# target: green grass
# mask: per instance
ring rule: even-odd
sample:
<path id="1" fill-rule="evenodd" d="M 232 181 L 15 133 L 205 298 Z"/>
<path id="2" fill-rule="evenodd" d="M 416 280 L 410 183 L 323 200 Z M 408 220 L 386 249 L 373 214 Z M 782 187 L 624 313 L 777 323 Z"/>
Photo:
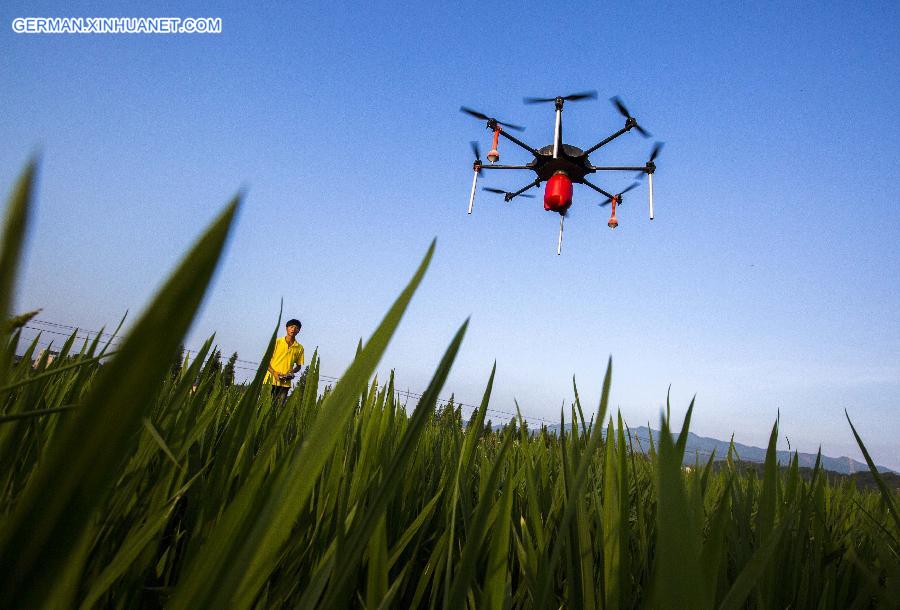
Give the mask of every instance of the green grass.
<path id="1" fill-rule="evenodd" d="M 729 451 L 725 467 L 712 469 L 712 459 L 689 470 L 681 467 L 693 404 L 678 434 L 666 415 L 648 456 L 634 450 L 621 415 L 607 412 L 613 362 L 609 361 L 596 409 L 585 409 L 578 394 L 559 419 L 574 424 L 569 432 L 528 434 L 522 421 L 497 433 L 483 428 L 494 376 L 486 373 L 485 396 L 467 428 L 452 405 L 437 409 L 438 399 L 468 324 L 456 331 L 423 397 L 411 412 L 401 405 L 390 378 L 384 384 L 370 379 L 430 262 L 435 245 L 335 387 L 320 388 L 318 356 L 313 355 L 304 390 L 276 409 L 261 383 L 263 367 L 247 386 L 229 386 L 209 360 L 213 340 L 173 379 L 168 371 L 213 273 L 239 202 L 235 199 L 199 240 L 113 354 L 97 341 L 77 345 L 74 333 L 55 362 L 29 367 L 36 343 L 27 348 L 25 364 L 12 365 L 21 324 L 4 324 L 5 348 L 0 356 L 0 607 L 343 608 L 866 608 L 893 607 L 900 598 L 900 533 L 895 494 L 882 484 L 878 492 L 860 491 L 850 484 L 831 485 L 818 465 L 811 478 L 800 477 L 797 460 L 783 470 L 775 462 L 776 421 L 762 476 L 739 469 Z M 31 204 L 34 172 L 29 167 L 13 193 L 0 250 L 0 319 L 7 320 Z M 851 429 L 876 476 L 861 437 Z"/>

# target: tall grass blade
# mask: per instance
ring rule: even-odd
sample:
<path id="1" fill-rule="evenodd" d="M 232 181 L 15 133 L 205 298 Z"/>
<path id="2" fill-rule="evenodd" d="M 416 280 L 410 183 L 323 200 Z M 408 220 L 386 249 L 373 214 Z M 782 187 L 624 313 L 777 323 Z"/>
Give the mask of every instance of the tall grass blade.
<path id="1" fill-rule="evenodd" d="M 776 512 L 778 468 L 777 462 L 776 445 L 778 434 L 778 421 L 776 421 L 771 432 L 767 450 L 764 468 L 763 488 L 759 498 L 759 505 L 756 526 L 761 541 L 765 541 L 774 526 Z"/>
<path id="2" fill-rule="evenodd" d="M 491 536 L 491 540 L 483 588 L 485 600 L 483 606 L 489 610 L 503 610 L 508 587 L 508 557 L 510 545 L 510 532 L 512 525 L 510 521 L 514 495 L 513 478 L 509 477 L 501 497 Z"/>
<path id="3" fill-rule="evenodd" d="M 567 491 L 567 495 L 564 512 L 559 524 L 559 532 L 567 532 L 579 501 L 582 502 L 582 495 L 590 464 L 595 453 L 601 442 L 602 436 L 601 430 L 606 414 L 611 383 L 612 367 L 612 358 L 609 358 L 608 364 L 602 387 L 600 400 L 596 416 L 594 420 L 594 429 L 577 465 L 573 483 Z M 534 597 L 535 607 L 540 608 L 548 607 L 551 585 L 565 542 L 565 536 L 559 535 L 554 541 L 550 557 L 546 564 L 541 566 L 541 574 Z M 565 425 L 563 421 L 560 430 L 560 439 L 564 438 Z M 560 452 L 565 453 L 565 448 Z"/>
<path id="4" fill-rule="evenodd" d="M 506 434 L 502 445 L 488 474 L 485 488 L 491 499 L 485 497 L 477 504 L 470 526 L 450 591 L 448 608 L 465 608 L 464 601 L 469 593 L 469 589 L 476 573 L 477 561 L 483 547 L 489 523 L 488 519 L 490 512 L 494 505 L 493 499 L 503 464 L 503 459 L 512 443 L 514 436 L 509 429 Z"/>
<path id="5" fill-rule="evenodd" d="M 856 440 L 862 452 L 870 471 L 874 477 L 882 498 L 895 523 L 895 527 L 900 531 L 900 519 L 894 502 L 894 498 L 892 494 L 888 489 L 883 479 L 862 440 L 851 421 L 848 414 L 845 409 L 845 415 Z"/>
<path id="6" fill-rule="evenodd" d="M 151 408 L 155 387 L 165 372 L 178 344 L 191 322 L 209 283 L 228 234 L 238 203 L 236 198 L 204 234 L 158 294 L 121 348 L 118 356 L 105 366 L 81 409 L 62 421 L 53 442 L 20 499 L 13 515 L 3 525 L 0 537 L 0 607 L 70 606 L 72 600 L 54 595 L 55 575 L 83 561 L 78 544 L 125 458 L 134 446 L 143 415 Z"/>
<path id="7" fill-rule="evenodd" d="M 0 394 L 38 381 L 42 381 L 60 374 L 98 362 L 102 359 L 111 357 L 117 352 L 111 352 L 108 354 L 92 357 L 82 358 L 68 364 L 53 367 L 53 368 L 6 385 L 0 388 Z"/>
<path id="8" fill-rule="evenodd" d="M 477 443 L 483 432 L 484 422 L 491 394 L 496 371 L 496 362 L 494 362 L 488 382 L 480 404 L 475 414 L 473 425 L 467 429 L 452 485 L 451 499 L 449 507 L 450 520 L 449 525 L 449 533 L 450 539 L 455 539 L 457 510 L 460 498 L 460 480 L 462 473 L 470 472 Z M 448 553 L 444 576 L 444 593 L 443 602 L 445 606 L 449 603 L 449 595 L 452 587 L 453 545 L 448 545 Z"/>
<path id="9" fill-rule="evenodd" d="M 77 405 L 63 405 L 65 406 L 23 412 L 7 415 L 0 416 L 0 424 L 49 415 L 55 413 L 59 413 L 69 411 L 75 409 Z"/>
<path id="10" fill-rule="evenodd" d="M 0 241 L 0 320 L 8 320 L 14 293 L 15 283 L 22 254 L 23 246 L 28 227 L 30 207 L 36 174 L 37 162 L 33 159 L 27 165 L 13 190 L 8 206 L 4 223 L 2 241 Z M 4 328 L 5 333 L 11 332 L 13 328 Z"/>
<path id="11" fill-rule="evenodd" d="M 688 494 L 683 481 L 682 472 L 683 447 L 679 447 L 672 439 L 669 419 L 663 418 L 658 443 L 657 482 L 657 548 L 654 563 L 655 574 L 652 591 L 652 607 L 690 608 L 698 610 L 711 607 L 711 600 L 706 598 L 703 574 L 699 561 L 701 548 L 701 532 L 695 528 L 694 512 L 689 504 Z M 685 426 L 678 439 L 686 438 L 688 430 Z M 693 401 L 684 421 L 689 420 L 693 405 Z"/>
<path id="12" fill-rule="evenodd" d="M 787 527 L 789 520 L 785 518 L 774 528 L 761 547 L 757 549 L 750 560 L 734 581 L 732 586 L 719 606 L 719 610 L 741 610 L 748 596 L 763 574 L 779 545 L 783 533 Z"/>
<path id="13" fill-rule="evenodd" d="M 394 496 L 402 479 L 402 474 L 412 457 L 419 439 L 434 411 L 441 391 L 458 352 L 469 323 L 467 319 L 454 337 L 444 355 L 434 375 L 411 418 L 395 453 L 385 467 L 384 478 L 366 495 L 372 497 L 372 501 L 347 540 L 347 546 L 351 551 L 343 564 L 338 566 L 330 591 L 323 603 L 323 607 L 340 608 L 339 601 L 352 577 L 360 554 L 365 542 L 370 536 L 376 521 L 374 515 L 385 509 L 389 500 Z"/>
<path id="14" fill-rule="evenodd" d="M 365 387 L 423 276 L 433 255 L 435 245 L 434 241 L 412 279 L 392 306 L 381 323 L 327 397 L 307 433 L 303 442 L 275 474 L 267 496 L 259 506 L 235 502 L 224 515 L 222 525 L 212 532 L 206 548 L 196 556 L 184 575 L 172 601 L 172 608 L 214 607 L 217 599 L 236 608 L 249 606 L 275 566 L 282 545 L 287 538 L 301 509 L 306 503 L 326 462 L 329 458 L 354 410 L 358 396 Z"/>
<path id="15" fill-rule="evenodd" d="M 8 204 L 0 248 L 0 321 L 6 321 L 9 317 L 14 295 L 15 283 L 22 254 L 24 241 L 27 233 L 29 214 L 34 186 L 37 162 L 33 159 L 26 167 L 15 186 Z M 5 385 L 11 362 L 11 353 L 3 349 L 0 353 L 0 385 Z M 10 328 L 0 335 L 5 337 L 14 330 Z"/>

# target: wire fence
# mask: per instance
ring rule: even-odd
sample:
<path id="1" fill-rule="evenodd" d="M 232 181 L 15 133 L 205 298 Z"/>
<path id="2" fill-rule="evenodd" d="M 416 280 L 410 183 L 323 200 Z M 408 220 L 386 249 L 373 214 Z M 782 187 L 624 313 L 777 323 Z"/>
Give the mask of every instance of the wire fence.
<path id="1" fill-rule="evenodd" d="M 102 330 L 98 331 L 42 319 L 32 319 L 23 328 L 42 335 L 51 334 L 68 338 L 74 334 L 77 340 L 91 341 L 100 336 L 101 342 L 108 343 L 113 346 L 118 345 L 124 338 Z M 520 417 L 529 424 L 546 425 L 550 428 L 558 427 L 560 422 L 521 412 L 514 412 L 487 407 L 487 414 L 511 419 Z M 465 409 L 469 418 L 479 405 L 460 402 L 452 396 L 448 398 L 438 398 L 437 405 L 443 407 L 452 403 L 456 408 Z M 234 369 L 251 373 L 248 377 L 255 375 L 260 366 L 260 362 L 243 359 L 235 359 Z M 404 406 L 411 400 L 420 401 L 424 394 L 409 390 L 395 390 L 395 395 L 400 399 L 405 399 Z M 631 442 L 637 442 L 642 453 L 658 440 L 639 436 L 631 433 Z M 698 448 L 688 448 L 687 453 L 693 455 L 710 456 L 714 454 L 720 457 L 725 457 L 720 452 Z M 340 377 L 320 373 L 319 377 L 328 385 L 332 385 L 339 381 Z M 37 343 L 48 348 L 53 347 L 53 342 L 38 339 Z M 199 350 L 183 347 L 183 353 L 197 355 Z M 648 443 L 646 448 L 642 443 Z"/>
<path id="2" fill-rule="evenodd" d="M 112 346 L 118 345 L 124 338 L 102 330 L 92 330 L 81 327 L 48 320 L 35 318 L 31 320 L 23 328 L 42 335 L 49 334 L 68 338 L 74 333 L 77 340 L 85 340 L 90 341 L 99 336 L 102 343 L 108 343 Z M 249 373 L 248 377 L 255 375 L 260 366 L 260 362 L 237 358 L 234 365 L 235 370 Z M 477 405 L 461 402 L 454 397 L 438 398 L 437 404 L 442 407 L 451 403 L 455 406 L 466 409 L 469 416 L 476 409 Z M 401 398 L 405 398 L 407 404 L 411 400 L 421 400 L 423 394 L 409 389 L 403 390 L 395 390 L 396 395 Z M 549 425 L 555 425 L 559 423 L 538 416 L 522 413 L 521 417 L 530 424 L 538 422 Z M 488 407 L 488 414 L 511 419 L 520 415 L 513 412 Z M 325 381 L 327 385 L 333 385 L 339 381 L 340 377 L 326 374 L 320 372 L 319 378 Z M 196 356 L 200 351 L 184 346 L 183 353 Z M 39 340 L 39 344 L 50 348 L 52 343 Z"/>

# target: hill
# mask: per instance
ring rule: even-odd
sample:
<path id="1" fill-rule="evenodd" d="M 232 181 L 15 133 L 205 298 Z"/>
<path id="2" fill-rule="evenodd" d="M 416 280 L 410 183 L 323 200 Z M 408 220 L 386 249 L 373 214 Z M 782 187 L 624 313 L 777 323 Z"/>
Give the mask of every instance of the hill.
<path id="1" fill-rule="evenodd" d="M 693 464 L 698 455 L 701 462 L 707 460 L 714 451 L 717 460 L 724 459 L 728 451 L 730 442 L 708 437 L 701 437 L 689 431 L 684 460 L 685 464 Z M 821 459 L 823 468 L 828 471 L 845 475 L 859 474 L 871 476 L 867 464 L 845 456 L 831 457 L 823 455 Z M 765 461 L 766 449 L 734 442 L 734 447 L 740 461 L 752 463 L 761 463 Z M 649 450 L 651 434 L 655 443 L 660 431 L 651 429 L 646 426 L 641 426 L 630 430 L 635 447 L 645 453 Z M 816 454 L 798 452 L 799 464 L 801 468 L 813 468 L 816 461 Z M 777 451 L 778 463 L 782 466 L 789 466 L 794 451 Z M 884 466 L 876 465 L 878 472 L 898 474 Z M 547 430 L 558 431 L 559 425 L 550 425 Z"/>

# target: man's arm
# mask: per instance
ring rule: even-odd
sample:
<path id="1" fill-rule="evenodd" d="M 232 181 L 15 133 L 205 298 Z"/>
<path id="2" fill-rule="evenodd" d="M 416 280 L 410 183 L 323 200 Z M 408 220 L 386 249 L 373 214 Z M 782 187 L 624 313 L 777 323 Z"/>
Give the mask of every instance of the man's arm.
<path id="1" fill-rule="evenodd" d="M 301 352 L 300 356 L 297 362 L 293 368 L 291 369 L 290 374 L 295 374 L 301 370 L 303 366 L 304 362 L 304 360 L 302 352 Z"/>

